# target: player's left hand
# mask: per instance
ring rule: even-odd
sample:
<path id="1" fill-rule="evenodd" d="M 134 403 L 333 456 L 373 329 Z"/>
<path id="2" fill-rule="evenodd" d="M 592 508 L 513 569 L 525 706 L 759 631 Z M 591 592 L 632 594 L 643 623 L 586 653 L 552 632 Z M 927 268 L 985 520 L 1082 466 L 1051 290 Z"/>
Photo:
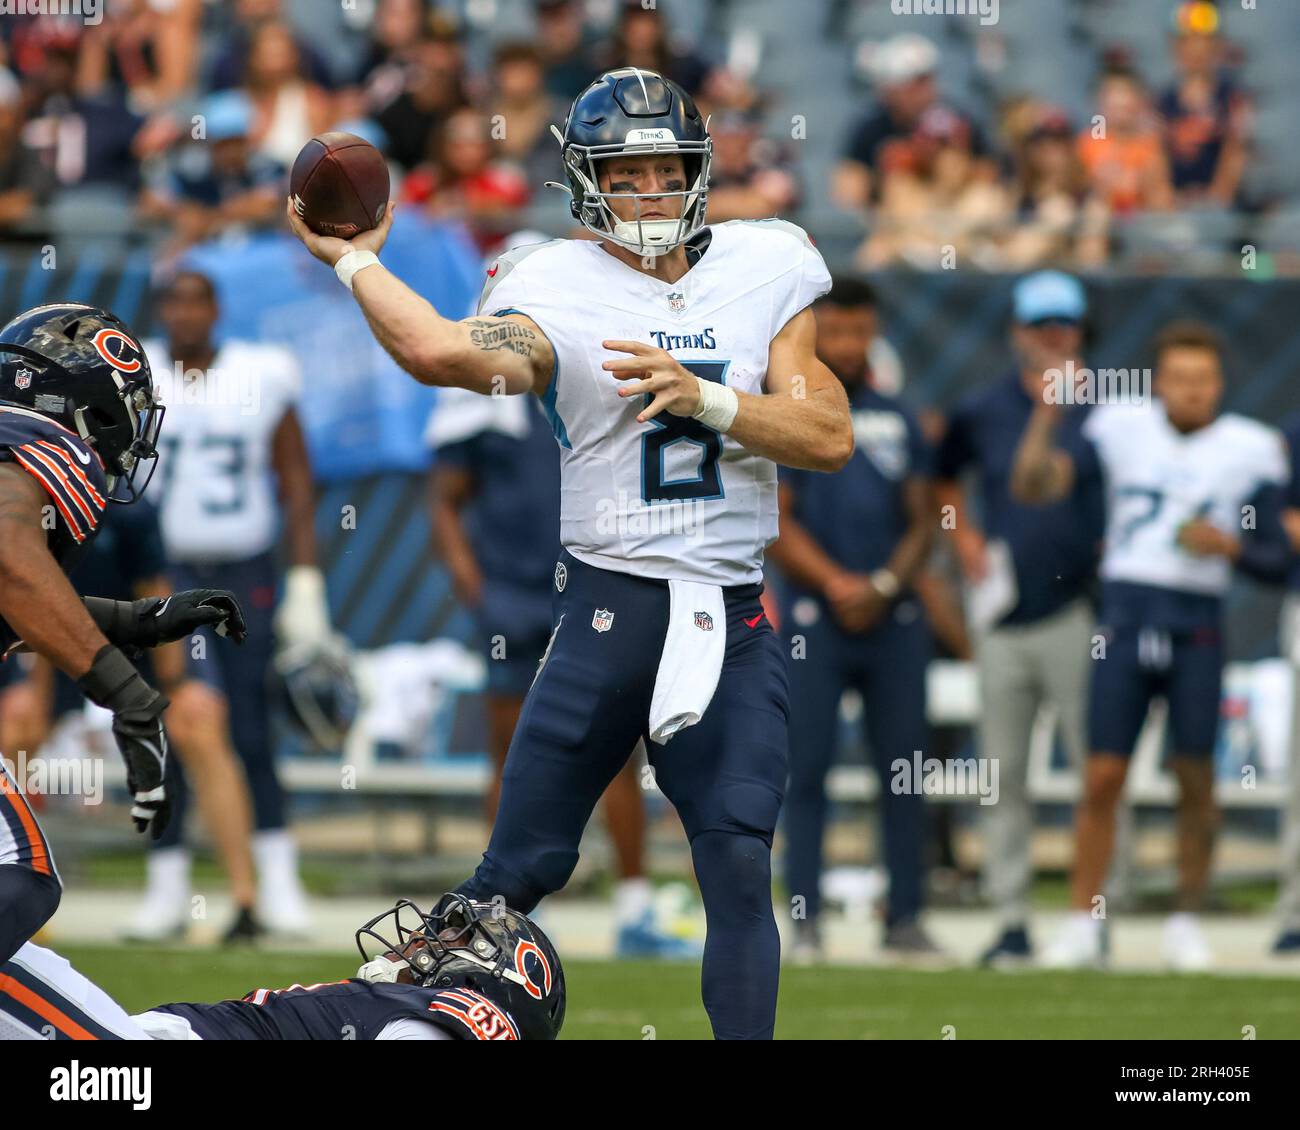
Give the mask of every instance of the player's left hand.
<path id="1" fill-rule="evenodd" d="M 1199 556 L 1222 556 L 1234 560 L 1239 552 L 1240 544 L 1237 539 L 1203 519 L 1199 518 L 1184 523 L 1179 529 L 1177 535 L 1177 542 L 1184 549 Z"/>
<path id="2" fill-rule="evenodd" d="M 615 379 L 628 382 L 617 391 L 620 397 L 649 394 L 653 399 L 637 417 L 638 422 L 646 422 L 666 410 L 673 415 L 691 417 L 701 408 L 702 396 L 698 378 L 687 370 L 665 350 L 636 341 L 622 340 L 607 340 L 602 342 L 603 348 L 633 355 L 604 362 L 601 368 L 612 373 Z"/>
<path id="3" fill-rule="evenodd" d="M 187 637 L 202 627 L 211 625 L 220 635 L 227 636 L 237 644 L 243 643 L 247 634 L 243 613 L 234 594 L 226 590 L 200 588 L 177 592 L 164 599 L 153 598 L 134 602 L 139 621 L 156 640 L 144 646 L 154 646 Z"/>

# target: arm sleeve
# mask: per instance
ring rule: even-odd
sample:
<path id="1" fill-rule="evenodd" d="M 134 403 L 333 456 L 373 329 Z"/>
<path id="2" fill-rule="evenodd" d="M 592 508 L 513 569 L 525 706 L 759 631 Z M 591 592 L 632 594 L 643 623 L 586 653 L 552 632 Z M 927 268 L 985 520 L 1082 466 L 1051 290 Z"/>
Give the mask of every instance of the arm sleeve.
<path id="1" fill-rule="evenodd" d="M 974 459 L 974 448 L 971 436 L 969 410 L 961 405 L 951 416 L 942 438 L 934 454 L 933 469 L 936 477 L 950 480 L 958 478 L 962 472 Z"/>
<path id="2" fill-rule="evenodd" d="M 82 543 L 96 531 L 105 508 L 107 487 L 98 457 L 78 438 L 69 433 L 40 430 L 13 440 L 0 428 L 0 459 L 14 462 L 36 478 L 50 496 L 58 514 L 77 543 Z"/>
<path id="3" fill-rule="evenodd" d="M 797 267 L 791 269 L 783 279 L 774 312 L 772 337 L 776 336 L 790 320 L 827 292 L 831 286 L 831 277 L 822 256 L 802 229 L 785 221 L 757 221 L 778 226 L 798 241 L 795 252 L 798 256 Z"/>
<path id="4" fill-rule="evenodd" d="M 404 1040 L 449 1041 L 455 1040 L 452 1035 L 429 1021 L 409 1017 L 405 1017 L 389 1023 L 376 1035 L 375 1040 Z"/>
<path id="5" fill-rule="evenodd" d="M 1237 562 L 1238 570 L 1255 579 L 1268 583 L 1279 583 L 1285 581 L 1290 561 L 1290 545 L 1281 522 L 1281 514 L 1284 503 L 1284 488 L 1280 483 L 1271 482 L 1261 485 L 1249 502 L 1254 507 L 1255 519 L 1254 529 L 1245 531 L 1242 541 L 1242 550 Z"/>

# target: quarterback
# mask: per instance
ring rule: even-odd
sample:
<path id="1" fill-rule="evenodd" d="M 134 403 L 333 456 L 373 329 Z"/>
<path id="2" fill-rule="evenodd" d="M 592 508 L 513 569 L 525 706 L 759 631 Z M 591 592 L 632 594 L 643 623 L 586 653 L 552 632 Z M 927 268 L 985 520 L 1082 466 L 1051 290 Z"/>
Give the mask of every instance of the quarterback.
<path id="1" fill-rule="evenodd" d="M 559 138 L 573 216 L 598 238 L 544 242 L 503 253 L 490 268 L 476 317 L 449 322 L 376 260 L 392 220 L 347 242 L 314 234 L 288 209 L 294 232 L 349 285 L 378 341 L 419 381 L 494 394 L 536 393 L 548 415 L 561 455 L 561 556 L 554 573 L 554 633 L 527 697 L 508 754 L 498 815 L 483 862 L 459 891 L 478 902 L 499 898 L 525 913 L 568 881 L 592 807 L 643 738 L 656 783 L 682 816 L 707 914 L 702 997 L 718 1038 L 770 1038 L 774 1029 L 780 942 L 771 904 L 770 848 L 787 774 L 787 691 L 784 655 L 759 601 L 764 547 L 777 535 L 777 464 L 832 472 L 845 464 L 854 446 L 845 392 L 815 354 L 813 303 L 831 284 L 821 257 L 801 229 L 779 220 L 704 225 L 712 145 L 703 118 L 681 87 L 653 72 L 624 67 L 599 76 L 573 103 Z"/>

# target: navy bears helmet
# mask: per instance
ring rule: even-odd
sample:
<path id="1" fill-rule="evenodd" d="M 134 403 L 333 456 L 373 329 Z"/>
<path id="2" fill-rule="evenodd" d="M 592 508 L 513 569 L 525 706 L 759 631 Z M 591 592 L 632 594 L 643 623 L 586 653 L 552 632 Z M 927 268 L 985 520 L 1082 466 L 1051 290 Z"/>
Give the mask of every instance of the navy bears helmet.
<path id="1" fill-rule="evenodd" d="M 0 327 L 0 404 L 26 409 L 69 428 L 94 448 L 104 463 L 111 501 L 131 503 L 142 494 L 156 465 L 156 443 L 165 408 L 157 401 L 148 360 L 141 346 L 122 321 L 104 309 L 80 303 L 60 303 L 34 307 Z"/>
<path id="2" fill-rule="evenodd" d="M 354 673 L 351 651 L 342 640 L 335 639 L 325 646 L 284 649 L 275 656 L 270 676 L 272 697 L 293 729 L 313 753 L 338 753 L 342 748 L 361 708 L 360 692 Z"/>
<path id="3" fill-rule="evenodd" d="M 628 67 L 603 73 L 573 101 L 562 132 L 551 126 L 562 147 L 562 159 L 568 184 L 547 183 L 570 193 L 572 215 L 590 231 L 637 253 L 658 256 L 685 242 L 704 224 L 712 150 L 707 123 L 683 87 L 655 72 Z M 614 156 L 671 153 L 682 154 L 688 187 L 682 191 L 651 194 L 601 192 L 596 163 Z M 682 212 L 677 219 L 640 219 L 643 200 L 682 197 Z M 637 218 L 621 222 L 609 206 L 610 199 L 631 199 L 637 202 Z"/>
<path id="4" fill-rule="evenodd" d="M 483 995 L 510 1015 L 524 1040 L 555 1039 L 562 1028 L 566 1004 L 565 978 L 558 954 L 545 934 L 527 916 L 505 907 L 470 900 L 455 892 L 444 895 L 433 911 L 426 913 L 409 900 L 400 900 L 394 907 L 364 924 L 355 935 L 364 962 L 357 976 L 370 981 L 406 981 L 425 988 L 466 988 Z"/>

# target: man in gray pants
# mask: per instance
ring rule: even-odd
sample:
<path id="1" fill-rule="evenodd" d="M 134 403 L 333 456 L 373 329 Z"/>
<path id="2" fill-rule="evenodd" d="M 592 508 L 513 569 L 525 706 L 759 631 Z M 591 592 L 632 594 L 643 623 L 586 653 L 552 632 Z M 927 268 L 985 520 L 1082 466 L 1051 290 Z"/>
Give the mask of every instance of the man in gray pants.
<path id="1" fill-rule="evenodd" d="M 1104 495 L 1099 475 L 1080 480 L 1064 501 L 1045 507 L 1028 507 L 1011 499 L 1009 481 L 1014 455 L 1035 403 L 1043 396 L 1045 371 L 1067 371 L 1067 361 L 1080 368 L 1086 298 L 1079 281 L 1058 271 L 1041 271 L 1015 285 L 1010 339 L 1017 366 L 1014 372 L 966 397 L 955 409 L 938 452 L 937 476 L 943 528 L 951 531 L 968 586 L 981 688 L 981 710 L 978 737 L 981 756 L 996 759 L 1000 799 L 985 812 L 985 884 L 998 914 L 1000 933 L 981 960 L 994 966 L 1028 960 L 1032 953 L 1028 929 L 1033 813 L 1027 789 L 1031 732 L 1041 706 L 1054 707 L 1060 738 L 1075 765 L 1084 757 L 1086 685 L 1094 617 L 1087 593 L 1094 577 L 1103 527 Z M 1059 437 L 1063 446 L 1084 443 L 1079 434 L 1087 408 L 1077 405 L 1065 409 Z M 971 473 L 974 508 L 966 506 L 959 478 Z"/>

